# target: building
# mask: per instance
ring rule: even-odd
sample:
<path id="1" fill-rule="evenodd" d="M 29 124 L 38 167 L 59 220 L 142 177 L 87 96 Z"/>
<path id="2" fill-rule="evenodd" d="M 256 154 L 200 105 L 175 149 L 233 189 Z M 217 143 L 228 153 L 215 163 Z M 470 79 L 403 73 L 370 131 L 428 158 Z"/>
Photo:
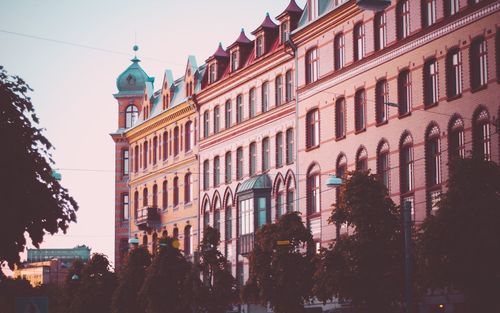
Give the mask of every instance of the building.
<path id="1" fill-rule="evenodd" d="M 196 232 L 202 235 L 203 225 L 211 225 L 221 230 L 222 250 L 231 262 L 233 273 L 242 283 L 248 275 L 246 254 L 252 250 L 254 230 L 264 223 L 271 222 L 288 209 L 301 211 L 318 247 L 332 243 L 342 233 L 350 231 L 345 226 L 329 224 L 327 220 L 336 201 L 336 190 L 326 187 L 327 176 L 334 174 L 341 177 L 348 171 L 369 169 L 380 176 L 396 203 L 411 203 L 413 222 L 419 223 L 436 209 L 436 200 L 445 187 L 448 174 L 447 160 L 457 156 L 475 155 L 500 162 L 500 145 L 495 122 L 500 114 L 500 31 L 500 2 L 492 0 L 399 0 L 395 1 L 343 0 L 308 0 L 303 10 L 292 0 L 274 22 L 268 14 L 252 34 L 251 40 L 242 29 L 234 43 L 225 48 L 220 45 L 201 67 L 192 97 L 195 134 L 194 145 L 198 152 L 199 183 Z M 145 92 L 137 96 L 140 102 L 158 94 L 144 88 Z M 124 133 L 133 134 L 135 128 L 152 122 L 159 112 Z M 427 299 L 429 303 L 446 300 L 437 296 Z"/>
<path id="2" fill-rule="evenodd" d="M 197 122 L 197 112 L 193 96 L 196 91 L 200 89 L 204 66 L 198 68 L 195 58 L 191 56 L 187 62 L 185 75 L 177 80 L 173 79 L 171 71 L 165 71 L 160 91 L 154 91 L 154 79 L 148 76 L 142 69 L 137 58 L 132 59 L 132 63 L 117 79 L 118 93 L 114 95 L 117 100 L 120 114 L 118 130 L 111 135 L 116 144 L 116 166 L 115 249 L 116 269 L 120 266 L 121 259 L 128 250 L 128 239 L 135 237 L 152 252 L 156 251 L 157 238 L 165 234 L 178 238 L 185 255 L 189 256 L 197 249 L 198 243 L 198 147 L 195 134 Z"/>
<path id="3" fill-rule="evenodd" d="M 54 283 L 59 285 L 63 285 L 73 261 L 80 260 L 85 263 L 90 259 L 90 248 L 83 245 L 70 249 L 28 249 L 28 254 L 27 261 L 20 266 L 16 267 L 13 274 L 15 278 L 20 278 L 28 280 L 33 287 L 43 284 Z"/>

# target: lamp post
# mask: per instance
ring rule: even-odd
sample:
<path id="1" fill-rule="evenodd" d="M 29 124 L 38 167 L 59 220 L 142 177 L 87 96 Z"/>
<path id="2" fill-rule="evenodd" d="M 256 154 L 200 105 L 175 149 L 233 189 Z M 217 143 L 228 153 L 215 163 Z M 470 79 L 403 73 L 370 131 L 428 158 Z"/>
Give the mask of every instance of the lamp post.
<path id="1" fill-rule="evenodd" d="M 342 185 L 343 181 L 342 182 L 342 178 L 336 177 L 335 175 L 331 175 L 327 178 L 326 182 L 326 186 L 330 188 L 336 188 Z M 339 222 L 336 221 L 335 223 L 336 229 L 336 240 L 339 240 L 340 238 L 340 227 Z"/>

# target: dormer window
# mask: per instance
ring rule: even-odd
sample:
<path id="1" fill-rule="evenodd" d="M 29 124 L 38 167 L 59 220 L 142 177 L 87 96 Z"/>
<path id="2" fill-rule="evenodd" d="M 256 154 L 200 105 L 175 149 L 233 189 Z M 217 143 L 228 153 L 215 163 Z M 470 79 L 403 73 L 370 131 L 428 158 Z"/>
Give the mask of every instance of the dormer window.
<path id="1" fill-rule="evenodd" d="M 231 54 L 231 71 L 233 72 L 237 70 L 239 66 L 238 53 L 238 51 L 233 51 Z"/>
<path id="2" fill-rule="evenodd" d="M 209 65 L 209 84 L 214 83 L 216 80 L 216 65 L 217 64 L 213 63 Z"/>
<path id="3" fill-rule="evenodd" d="M 281 44 L 284 44 L 289 38 L 289 23 L 288 21 L 284 21 L 281 25 L 280 28 Z"/>
<path id="4" fill-rule="evenodd" d="M 256 56 L 258 58 L 263 55 L 264 49 L 263 35 L 261 35 L 256 38 L 255 46 Z"/>

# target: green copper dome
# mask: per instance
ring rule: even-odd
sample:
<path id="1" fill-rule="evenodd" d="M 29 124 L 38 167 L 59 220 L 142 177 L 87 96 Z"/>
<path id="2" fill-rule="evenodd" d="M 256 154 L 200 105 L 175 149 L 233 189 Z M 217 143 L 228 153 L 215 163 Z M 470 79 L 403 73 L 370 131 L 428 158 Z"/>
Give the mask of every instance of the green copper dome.
<path id="1" fill-rule="evenodd" d="M 142 94 L 144 90 L 146 82 L 151 80 L 152 78 L 149 77 L 139 64 L 140 60 L 136 57 L 131 60 L 132 64 L 122 73 L 118 76 L 117 81 L 117 87 L 120 95 L 123 94 Z"/>

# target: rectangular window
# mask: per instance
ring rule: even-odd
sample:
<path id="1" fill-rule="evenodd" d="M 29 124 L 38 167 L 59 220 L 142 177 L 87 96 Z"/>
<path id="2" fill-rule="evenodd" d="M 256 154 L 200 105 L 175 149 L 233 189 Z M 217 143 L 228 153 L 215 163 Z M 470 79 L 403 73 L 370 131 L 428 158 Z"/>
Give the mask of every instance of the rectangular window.
<path id="1" fill-rule="evenodd" d="M 320 142 L 319 133 L 320 135 L 319 124 L 319 109 L 315 109 L 307 113 L 306 120 L 306 134 L 307 138 L 306 143 L 306 147 L 309 148 L 315 147 L 319 146 Z"/>
<path id="2" fill-rule="evenodd" d="M 286 162 L 287 164 L 291 164 L 293 163 L 293 159 L 294 151 L 293 152 L 294 146 L 294 138 L 293 129 L 289 128 L 291 129 L 287 129 L 286 134 Z"/>
<path id="3" fill-rule="evenodd" d="M 243 107 L 243 97 L 242 95 L 238 95 L 236 99 L 237 110 L 236 113 L 236 121 L 238 124 L 242 122 L 244 118 Z"/>
<path id="4" fill-rule="evenodd" d="M 282 104 L 282 91 L 283 93 L 282 86 L 282 76 L 280 75 L 276 77 L 275 82 L 275 106 L 278 106 Z"/>
<path id="5" fill-rule="evenodd" d="M 217 155 L 214 159 L 214 163 L 213 176 L 214 187 L 216 187 L 220 185 L 220 160 L 218 156 Z"/>
<path id="6" fill-rule="evenodd" d="M 209 84 L 215 82 L 216 80 L 216 68 L 215 63 L 209 65 Z"/>
<path id="7" fill-rule="evenodd" d="M 261 109 L 262 113 L 267 112 L 269 109 L 269 84 L 268 82 L 264 82 L 262 85 L 262 91 L 261 89 L 262 95 L 261 93 L 262 99 L 262 107 Z"/>
<path id="8" fill-rule="evenodd" d="M 218 106 L 217 105 L 214 109 L 213 116 L 214 114 L 213 130 L 214 134 L 219 132 L 220 128 L 220 111 Z"/>
<path id="9" fill-rule="evenodd" d="M 282 191 L 279 191 L 276 198 L 276 217 L 278 218 L 284 213 L 283 209 L 284 199 L 284 195 Z"/>
<path id="10" fill-rule="evenodd" d="M 411 91 L 411 85 L 410 74 L 409 70 L 403 70 L 398 76 L 398 113 L 400 117 L 409 113 L 411 109 L 411 100 L 412 96 Z"/>
<path id="11" fill-rule="evenodd" d="M 366 90 L 362 89 L 355 92 L 355 130 L 358 132 L 364 130 L 366 127 L 366 117 L 365 119 L 366 111 L 366 98 L 365 91 Z"/>
<path id="12" fill-rule="evenodd" d="M 345 126 L 345 98 L 341 98 L 336 101 L 335 112 L 335 131 L 336 139 L 340 139 L 344 137 L 345 137 L 346 133 Z"/>
<path id="13" fill-rule="evenodd" d="M 410 146 L 406 146 L 401 150 L 402 156 L 402 185 L 401 192 L 403 193 L 408 192 L 413 190 L 413 177 L 414 173 L 413 162 L 413 148 Z"/>
<path id="14" fill-rule="evenodd" d="M 342 34 L 337 34 L 334 39 L 334 70 L 338 70 L 344 67 L 345 59 L 345 43 L 343 34 L 341 33 Z"/>
<path id="15" fill-rule="evenodd" d="M 243 150 L 241 147 L 237 149 L 236 154 L 236 160 L 237 164 L 236 173 L 236 179 L 239 180 L 243 177 Z"/>
<path id="16" fill-rule="evenodd" d="M 460 8 L 459 4 L 459 0 L 444 0 L 445 4 L 445 15 L 447 16 L 451 16 L 457 13 L 459 13 L 458 12 Z"/>
<path id="17" fill-rule="evenodd" d="M 123 160 L 122 167 L 122 171 L 123 175 L 129 175 L 129 150 L 127 149 L 128 150 L 123 150 L 123 154 L 122 156 Z"/>
<path id="18" fill-rule="evenodd" d="M 309 211 L 308 209 L 309 214 L 318 213 L 320 212 L 320 178 L 319 174 L 312 174 L 308 179 L 308 186 L 309 188 L 308 193 L 310 198 L 309 199 Z"/>
<path id="19" fill-rule="evenodd" d="M 375 16 L 374 20 L 375 24 L 375 48 L 376 50 L 380 50 L 385 48 L 387 44 L 387 27 L 386 14 L 383 10 L 382 12 L 378 12 Z"/>
<path id="20" fill-rule="evenodd" d="M 237 70 L 239 66 L 238 55 L 238 51 L 233 51 L 231 54 L 231 71 L 233 72 Z"/>
<path id="21" fill-rule="evenodd" d="M 240 220 L 239 218 L 240 224 L 239 231 L 240 235 L 252 234 L 254 231 L 254 200 L 253 198 L 251 199 L 241 200 L 239 204 L 240 204 Z"/>
<path id="22" fill-rule="evenodd" d="M 292 78 L 293 73 L 292 70 L 288 70 L 290 71 L 287 71 L 285 76 L 286 82 L 285 81 L 286 86 L 285 95 L 285 101 L 288 102 L 292 100 L 293 94 L 293 76 Z"/>
<path id="23" fill-rule="evenodd" d="M 319 58 L 317 48 L 313 48 L 306 53 L 306 84 L 312 83 L 316 81 L 318 79 L 319 75 Z"/>
<path id="24" fill-rule="evenodd" d="M 268 170 L 269 170 L 270 166 L 269 162 L 270 160 L 269 156 L 270 154 L 270 147 L 269 138 L 267 137 L 262 140 L 262 171 L 264 172 Z"/>
<path id="25" fill-rule="evenodd" d="M 227 152 L 225 156 L 225 183 L 227 184 L 231 183 L 232 179 L 232 157 L 231 152 Z"/>
<path id="26" fill-rule="evenodd" d="M 249 118 L 253 118 L 255 116 L 256 110 L 255 108 L 256 104 L 256 92 L 255 88 L 251 88 L 249 92 Z"/>
<path id="27" fill-rule="evenodd" d="M 258 200 L 258 224 L 259 228 L 266 224 L 267 222 L 267 211 L 266 198 L 264 197 L 259 197 Z"/>
<path id="28" fill-rule="evenodd" d="M 128 194 L 124 194 L 122 197 L 122 210 L 123 214 L 122 216 L 124 221 L 129 220 L 129 196 Z"/>
<path id="29" fill-rule="evenodd" d="M 364 24 L 360 23 L 356 25 L 355 24 L 353 33 L 354 35 L 354 60 L 357 61 L 362 59 L 365 55 L 365 35 Z"/>
<path id="30" fill-rule="evenodd" d="M 423 21 L 423 25 L 428 27 L 429 26 L 433 25 L 436 21 L 436 0 L 423 0 L 422 3 L 422 8 L 423 12 L 422 13 Z"/>
<path id="31" fill-rule="evenodd" d="M 210 181 L 209 174 L 209 161 L 207 160 L 205 160 L 203 164 L 203 188 L 204 190 L 208 190 L 209 188 L 209 179 Z"/>
<path id="32" fill-rule="evenodd" d="M 425 100 L 424 104 L 427 106 L 432 105 L 437 103 L 439 98 L 438 95 L 439 86 L 438 83 L 438 75 L 437 60 L 433 59 L 426 62 L 424 66 L 424 85 L 425 87 L 424 92 L 425 96 Z"/>
<path id="33" fill-rule="evenodd" d="M 263 37 L 262 35 L 257 37 L 255 43 L 256 47 L 255 48 L 256 54 L 256 58 L 258 58 L 263 55 L 264 51 L 264 46 Z"/>
<path id="34" fill-rule="evenodd" d="M 283 164 L 283 136 L 281 132 L 280 132 L 276 134 L 276 167 L 281 167 Z"/>
<path id="35" fill-rule="evenodd" d="M 388 119 L 388 105 L 387 105 L 389 100 L 388 97 L 388 85 L 386 80 L 384 79 L 385 80 L 378 81 L 376 85 L 376 104 L 375 102 L 376 108 L 376 120 L 377 124 L 385 123 Z"/>
<path id="36" fill-rule="evenodd" d="M 204 138 L 208 138 L 209 134 L 209 114 L 208 110 L 204 112 L 203 125 L 203 132 Z"/>
<path id="37" fill-rule="evenodd" d="M 401 40 L 409 36 L 410 34 L 410 9 L 409 0 L 404 0 L 397 3 L 397 9 L 396 15 L 397 19 L 397 38 Z"/>
<path id="38" fill-rule="evenodd" d="M 283 44 L 287 41 L 289 37 L 288 22 L 289 21 L 286 21 L 282 23 L 280 28 L 281 32 L 281 44 Z"/>
<path id="39" fill-rule="evenodd" d="M 471 60 L 471 89 L 477 89 L 483 86 L 486 86 L 488 81 L 487 54 L 487 49 L 486 42 L 484 38 L 480 37 L 473 41 L 470 48 L 471 50 L 470 56 Z"/>
<path id="40" fill-rule="evenodd" d="M 225 240 L 227 241 L 232 239 L 232 207 L 230 206 L 228 206 L 225 211 Z"/>
<path id="41" fill-rule="evenodd" d="M 454 49 L 449 52 L 447 56 L 446 64 L 447 70 L 446 75 L 447 73 L 447 94 L 448 98 L 452 98 L 461 94 L 462 92 L 462 68 L 461 55 L 459 49 Z"/>
<path id="42" fill-rule="evenodd" d="M 231 100 L 227 100 L 225 104 L 225 129 L 227 129 L 231 127 L 232 121 L 232 107 Z"/>
<path id="43" fill-rule="evenodd" d="M 254 176 L 256 172 L 256 160 L 257 156 L 256 151 L 256 144 L 257 143 L 253 142 L 249 145 L 249 176 Z"/>

